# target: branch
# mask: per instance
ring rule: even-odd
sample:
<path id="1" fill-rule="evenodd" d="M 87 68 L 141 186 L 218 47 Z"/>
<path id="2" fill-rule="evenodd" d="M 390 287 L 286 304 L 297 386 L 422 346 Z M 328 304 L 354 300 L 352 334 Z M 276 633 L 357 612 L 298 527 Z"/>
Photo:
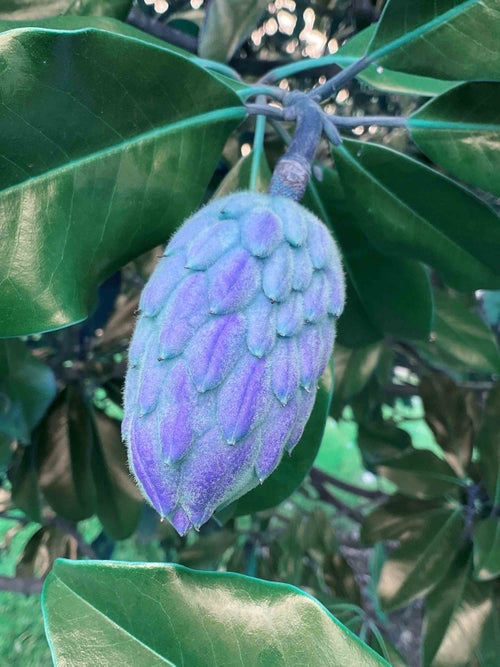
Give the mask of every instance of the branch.
<path id="1" fill-rule="evenodd" d="M 317 483 L 322 485 L 327 483 L 339 489 L 370 500 L 377 501 L 386 499 L 388 496 L 383 492 L 376 490 L 365 489 L 343 481 L 331 476 L 316 468 L 313 468 L 310 472 L 311 479 L 313 482 L 317 481 Z"/>
<path id="2" fill-rule="evenodd" d="M 0 576 L 0 590 L 28 595 L 39 594 L 43 588 L 44 579 Z"/>
<path id="3" fill-rule="evenodd" d="M 198 43 L 196 38 L 183 32 L 173 28 L 167 24 L 157 21 L 155 16 L 152 17 L 147 15 L 134 5 L 131 9 L 125 22 L 145 32 L 174 45 L 178 46 L 191 53 L 196 54 L 198 47 Z"/>

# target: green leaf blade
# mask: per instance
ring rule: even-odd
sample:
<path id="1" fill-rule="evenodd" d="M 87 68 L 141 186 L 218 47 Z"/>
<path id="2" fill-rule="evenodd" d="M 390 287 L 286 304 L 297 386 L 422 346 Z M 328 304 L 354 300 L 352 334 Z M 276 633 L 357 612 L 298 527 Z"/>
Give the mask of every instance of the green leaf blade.
<path id="1" fill-rule="evenodd" d="M 500 81 L 465 83 L 430 101 L 411 116 L 408 123 L 412 138 L 428 157 L 455 177 L 500 196 L 500 92 Z"/>
<path id="2" fill-rule="evenodd" d="M 442 514 L 429 515 L 419 530 L 411 533 L 391 555 L 383 567 L 378 590 L 384 608 L 388 610 L 400 608 L 415 599 L 423 596 L 433 589 L 446 573 L 460 544 L 460 539 L 463 528 L 463 521 L 460 508 Z"/>
<path id="3" fill-rule="evenodd" d="M 184 664 L 193 667 L 215 667 L 222 664 L 319 666 L 343 667 L 347 664 L 361 664 L 372 667 L 388 664 L 369 649 L 329 614 L 317 601 L 291 586 L 265 582 L 240 575 L 193 571 L 181 566 L 167 565 L 60 561 L 55 566 L 44 587 L 43 603 L 47 629 L 55 662 L 76 661 L 83 667 L 105 661 L 111 667 L 125 664 L 144 665 Z"/>
<path id="4" fill-rule="evenodd" d="M 500 23 L 498 19 L 499 8 L 497 0 L 440 0 L 436 2 L 414 2 L 410 0 L 390 0 L 386 5 L 378 24 L 377 30 L 368 49 L 368 54 L 377 62 L 404 72 L 442 79 L 454 80 L 496 78 L 500 64 Z"/>
<path id="5" fill-rule="evenodd" d="M 356 76 L 364 83 L 376 89 L 401 94 L 419 95 L 432 97 L 441 94 L 456 85 L 456 81 L 448 81 L 405 73 L 371 64 Z M 342 67 L 347 67 L 355 62 L 364 55 L 377 28 L 377 24 L 373 24 L 355 35 L 332 56 L 331 60 Z"/>
<path id="6" fill-rule="evenodd" d="M 377 249 L 387 254 L 419 260 L 436 268 L 450 285 L 459 290 L 475 289 L 500 284 L 500 270 L 498 260 L 500 253 L 500 228 L 499 219 L 495 212 L 471 193 L 447 178 L 420 163 L 397 152 L 374 144 L 344 140 L 343 145 L 334 149 L 333 153 L 340 176 L 358 225 Z M 489 244 L 483 244 L 483 234 L 488 234 Z"/>
<path id="7" fill-rule="evenodd" d="M 199 55 L 203 58 L 224 62 L 230 60 L 255 26 L 262 15 L 267 5 L 266 0 L 252 0 L 244 2 L 237 0 L 219 0 L 210 4 L 206 11 L 205 20 L 201 30 L 199 42 Z"/>
<path id="8" fill-rule="evenodd" d="M 92 30 L 71 33 L 29 30 L 0 34 L 0 52 L 6 48 L 12 60 L 11 79 L 17 81 L 0 116 L 0 124 L 7 136 L 4 154 L 15 165 L 4 170 L 1 184 L 0 209 L 5 220 L 3 285 L 1 305 L 4 314 L 0 335 L 7 336 L 51 330 L 86 318 L 98 284 L 126 262 L 167 239 L 178 224 L 198 206 L 228 133 L 245 113 L 237 97 L 213 77 L 177 54 L 117 35 Z M 193 117 L 191 98 L 201 86 L 205 89 Z M 34 53 L 31 62 L 23 65 L 22 52 Z M 38 99 L 27 111 L 25 95 Z M 62 49 L 66 54 L 63 65 L 57 55 Z M 160 86 L 155 96 L 150 89 Z"/>

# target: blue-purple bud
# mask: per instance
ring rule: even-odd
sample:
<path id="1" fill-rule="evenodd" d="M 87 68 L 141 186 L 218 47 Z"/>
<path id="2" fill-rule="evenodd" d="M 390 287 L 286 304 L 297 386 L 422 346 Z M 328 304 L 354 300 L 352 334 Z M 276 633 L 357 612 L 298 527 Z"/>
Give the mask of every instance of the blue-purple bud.
<path id="1" fill-rule="evenodd" d="M 138 321 L 130 347 L 124 401 L 123 437 L 128 447 L 131 468 L 146 499 L 182 534 L 205 523 L 216 510 L 234 501 L 271 474 L 286 451 L 290 453 L 299 440 L 313 408 L 318 380 L 326 367 L 333 348 L 336 319 L 343 309 L 345 285 L 338 249 L 324 224 L 299 204 L 282 196 L 240 192 L 210 203 L 185 222 L 171 240 L 141 296 Z"/>

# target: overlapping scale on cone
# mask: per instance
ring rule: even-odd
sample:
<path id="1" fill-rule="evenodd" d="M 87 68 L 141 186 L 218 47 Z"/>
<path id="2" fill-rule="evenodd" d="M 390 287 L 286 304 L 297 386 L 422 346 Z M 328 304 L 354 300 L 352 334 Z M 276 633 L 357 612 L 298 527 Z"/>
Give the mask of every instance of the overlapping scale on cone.
<path id="1" fill-rule="evenodd" d="M 290 453 L 299 440 L 313 407 L 318 381 L 332 353 L 336 319 L 343 309 L 344 281 L 338 249 L 325 225 L 295 201 L 277 196 L 240 192 L 212 202 L 189 219 L 173 237 L 143 292 L 135 331 L 130 347 L 125 389 L 125 414 L 121 431 L 128 447 L 130 466 L 147 500 L 182 534 L 205 523 L 217 509 L 240 497 L 272 473 L 286 451 Z"/>

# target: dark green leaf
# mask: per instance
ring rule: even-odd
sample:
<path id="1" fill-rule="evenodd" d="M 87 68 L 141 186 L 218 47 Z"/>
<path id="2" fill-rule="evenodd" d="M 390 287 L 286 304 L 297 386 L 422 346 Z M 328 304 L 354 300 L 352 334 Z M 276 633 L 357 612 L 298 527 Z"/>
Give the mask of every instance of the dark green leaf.
<path id="1" fill-rule="evenodd" d="M 400 94 L 407 94 L 427 96 L 439 95 L 451 87 L 456 85 L 456 81 L 448 81 L 422 76 L 407 74 L 374 65 L 370 65 L 356 77 L 373 88 Z M 332 61 L 342 67 L 347 67 L 363 56 L 378 26 L 373 24 L 354 36 L 331 57 Z"/>
<path id="2" fill-rule="evenodd" d="M 87 317 L 98 284 L 123 264 L 163 241 L 200 202 L 228 133 L 245 114 L 237 96 L 195 64 L 171 51 L 111 33 L 94 30 L 67 32 L 27 29 L 0 34 L 0 52 L 5 67 L 2 79 L 4 106 L 0 113 L 4 166 L 1 179 L 0 208 L 3 212 L 3 288 L 0 301 L 2 316 L 0 333 L 5 336 L 58 328 Z"/>
<path id="3" fill-rule="evenodd" d="M 320 381 L 313 410 L 304 430 L 303 435 L 290 456 L 286 454 L 276 470 L 265 480 L 263 484 L 252 490 L 221 511 L 218 516 L 222 521 L 226 521 L 230 518 L 260 511 L 276 506 L 291 495 L 302 482 L 313 464 L 321 443 L 329 410 L 333 389 L 333 369 L 331 363 L 325 371 Z"/>
<path id="4" fill-rule="evenodd" d="M 77 662 L 80 667 L 91 666 L 105 661 L 107 666 L 184 664 L 193 667 L 246 664 L 251 665 L 297 665 L 341 667 L 357 664 L 369 667 L 388 665 L 341 625 L 315 600 L 294 587 L 266 582 L 235 574 L 198 572 L 178 566 L 168 565 L 57 561 L 44 586 L 43 604 L 47 630 L 56 664 Z"/>
<path id="5" fill-rule="evenodd" d="M 500 575 L 500 518 L 497 516 L 492 516 L 477 523 L 474 528 L 473 538 L 474 546 L 474 570 L 475 578 L 480 581 L 487 581 L 495 578 Z"/>
<path id="6" fill-rule="evenodd" d="M 434 331 L 430 342 L 416 341 L 415 346 L 417 350 L 434 368 L 442 370 L 460 379 L 468 376 L 472 371 L 487 374 L 494 374 L 500 372 L 500 353 L 494 337 L 491 331 L 481 318 L 468 307 L 460 297 L 453 297 L 441 290 L 435 289 L 434 294 L 436 308 Z"/>
<path id="7" fill-rule="evenodd" d="M 41 523 L 41 511 L 40 492 L 38 484 L 38 478 L 35 466 L 35 450 L 34 446 L 27 446 L 18 448 L 13 464 L 9 472 L 9 477 L 12 486 L 11 493 L 12 500 L 15 506 L 22 511 L 32 520 Z"/>
<path id="8" fill-rule="evenodd" d="M 18 340 L 5 340 L 0 342 L 0 433 L 4 435 L 10 440 L 17 439 L 24 443 L 30 442 L 30 433 L 43 416 L 56 394 L 56 381 L 52 370 L 33 356 L 22 342 Z"/>
<path id="9" fill-rule="evenodd" d="M 479 464 L 484 484 L 491 500 L 496 508 L 500 508 L 500 383 L 497 383 L 489 395 L 486 404 L 483 416 L 483 423 L 477 437 L 476 443 L 479 453 Z"/>
<path id="10" fill-rule="evenodd" d="M 474 392 L 459 387 L 456 383 L 443 373 L 427 373 L 421 378 L 419 388 L 425 411 L 425 419 L 432 431 L 437 442 L 443 450 L 448 461 L 458 475 L 464 475 L 465 471 L 471 460 L 473 443 L 479 417 L 479 405 Z"/>
<path id="11" fill-rule="evenodd" d="M 239 190 L 248 190 L 250 186 L 252 165 L 253 161 L 253 153 L 241 158 L 226 176 L 215 193 L 214 197 L 221 197 Z M 271 172 L 268 164 L 265 155 L 261 153 L 257 169 L 257 177 L 256 190 L 260 192 L 266 192 L 271 178 Z"/>
<path id="12" fill-rule="evenodd" d="M 46 29 L 60 31 L 77 31 L 94 29 L 132 38 L 160 48 L 170 53 L 175 53 L 189 59 L 196 59 L 193 55 L 177 47 L 119 20 L 105 16 L 92 16 L 86 17 L 67 15 L 28 20 L 0 20 L 0 33 L 21 28 Z"/>
<path id="13" fill-rule="evenodd" d="M 383 334 L 375 326 L 372 322 L 352 281 L 348 275 L 346 275 L 346 304 L 338 324 L 337 341 L 346 347 L 352 349 L 365 347 L 377 343 L 383 339 Z M 346 256 L 343 254 L 344 264 L 346 264 Z"/>
<path id="14" fill-rule="evenodd" d="M 410 435 L 404 430 L 392 423 L 383 419 L 380 406 L 375 413 L 371 415 L 371 399 L 369 390 L 355 399 L 352 404 L 355 416 L 358 422 L 358 434 L 357 441 L 363 460 L 364 465 L 370 470 L 374 471 L 377 465 L 389 459 L 400 456 L 404 453 L 412 451 L 412 441 Z"/>
<path id="15" fill-rule="evenodd" d="M 340 417 L 343 407 L 348 401 L 361 392 L 372 376 L 379 362 L 384 347 L 378 343 L 373 345 L 357 349 L 350 349 L 337 344 L 335 348 L 335 368 L 334 379 L 335 389 L 332 404 L 331 414 L 335 417 Z"/>
<path id="16" fill-rule="evenodd" d="M 58 558 L 77 558 L 78 545 L 75 538 L 67 534 L 60 527 L 53 525 L 41 527 L 29 540 L 25 546 L 16 565 L 16 576 L 30 578 L 42 578 L 46 576 L 52 567 L 54 562 Z"/>
<path id="17" fill-rule="evenodd" d="M 430 101 L 411 116 L 408 122 L 412 138 L 427 156 L 454 176 L 473 185 L 480 187 L 500 196 L 500 81 L 479 81 L 466 83 Z"/>
<path id="18" fill-rule="evenodd" d="M 455 614 L 462 601 L 465 589 L 471 568 L 470 547 L 459 551 L 446 574 L 427 598 L 426 602 L 423 634 L 424 638 L 423 645 L 423 662 L 426 667 L 431 665 L 448 630 Z"/>
<path id="19" fill-rule="evenodd" d="M 90 467 L 94 438 L 89 410 L 80 386 L 72 383 L 59 394 L 40 426 L 37 441 L 37 467 L 40 488 L 51 507 L 61 516 L 71 521 L 79 521 L 92 516 L 95 510 L 95 490 Z"/>
<path id="20" fill-rule="evenodd" d="M 312 182 L 303 202 L 332 229 L 341 247 L 347 276 L 347 306 L 339 325 L 339 339 L 346 347 L 357 347 L 372 343 L 386 335 L 397 337 L 414 336 L 426 338 L 431 330 L 433 307 L 429 280 L 424 268 L 416 262 L 384 255 L 378 252 L 353 221 L 337 173 L 325 168 L 322 172 L 322 180 Z M 368 321 L 368 340 L 356 340 L 358 334 L 353 330 L 354 340 L 346 330 L 344 321 L 349 319 L 353 292 L 356 294 L 354 324 L 361 317 Z"/>
<path id="21" fill-rule="evenodd" d="M 211 2 L 207 9 L 204 22 L 200 34 L 198 51 L 201 57 L 223 62 L 230 60 L 257 24 L 267 6 L 267 0 L 219 0 Z"/>
<path id="22" fill-rule="evenodd" d="M 365 520 L 362 527 L 362 538 L 364 543 L 371 544 L 384 540 L 400 540 L 407 539 L 414 534 L 420 534 L 425 527 L 430 518 L 434 518 L 443 522 L 449 516 L 452 506 L 442 500 L 419 500 L 407 497 L 401 494 L 394 494 L 381 506 L 372 511 Z"/>
<path id="23" fill-rule="evenodd" d="M 386 67 L 393 67 L 400 71 L 443 79 L 484 79 L 497 77 L 500 66 L 500 22 L 498 18 L 498 0 L 444 0 L 420 2 L 413 0 L 390 0 L 386 4 L 375 34 L 368 49 L 369 56 Z"/>
<path id="24" fill-rule="evenodd" d="M 389 610 L 401 607 L 431 591 L 444 576 L 454 558 L 460 543 L 463 526 L 461 509 L 447 510 L 446 516 L 439 513 L 430 513 L 419 531 L 414 531 L 391 553 L 382 570 L 378 591 L 383 607 Z"/>
<path id="25" fill-rule="evenodd" d="M 127 463 L 126 448 L 121 438 L 119 423 L 108 417 L 101 411 L 96 411 L 93 415 L 95 439 L 91 465 L 96 492 L 96 513 L 102 524 L 107 535 L 113 539 L 118 540 L 129 537 L 138 525 L 143 504 L 141 495 L 129 472 Z"/>
<path id="26" fill-rule="evenodd" d="M 432 451 L 423 449 L 413 451 L 404 455 L 381 462 L 377 467 L 377 471 L 398 486 L 401 493 L 418 498 L 433 498 L 455 493 L 459 487 L 459 480 L 455 472 L 445 460 L 438 458 Z"/>
<path id="27" fill-rule="evenodd" d="M 447 667 L 451 665 L 465 667 L 476 654 L 480 643 L 483 629 L 493 611 L 491 589 L 488 585 L 475 583 L 468 578 L 471 568 L 469 552 L 463 551 L 457 555 L 449 570 L 426 599 L 424 627 L 423 658 L 424 667 Z M 481 660 L 481 667 L 487 667 Z"/>
<path id="28" fill-rule="evenodd" d="M 43 4 L 36 0 L 2 0 L 0 19 L 21 20 L 32 20 L 64 14 L 86 16 L 111 16 L 123 20 L 125 19 L 131 6 L 131 0 L 44 0 Z"/>
<path id="29" fill-rule="evenodd" d="M 500 612 L 498 608 L 498 587 L 497 585 L 496 596 L 497 604 L 493 608 L 482 627 L 480 648 L 476 651 L 477 661 L 475 667 L 497 667 L 498 661 L 498 648 L 500 645 Z M 495 596 L 495 591 L 493 588 L 492 595 Z"/>
<path id="30" fill-rule="evenodd" d="M 404 659 L 401 654 L 392 642 L 382 635 L 375 625 L 371 623 L 370 628 L 372 635 L 369 645 L 377 651 L 381 655 L 390 662 L 391 667 L 408 667 L 408 663 Z"/>
<path id="31" fill-rule="evenodd" d="M 334 224 L 334 229 L 342 250 L 348 279 L 352 285 L 370 319 L 371 323 L 380 334 L 400 338 L 418 338 L 427 339 L 432 329 L 433 317 L 433 300 L 428 274 L 419 262 L 382 254 L 372 246 L 369 241 L 352 220 L 342 218 Z M 349 341 L 344 342 L 350 347 Z"/>
<path id="32" fill-rule="evenodd" d="M 500 222 L 496 213 L 477 197 L 441 174 L 402 154 L 381 146 L 345 139 L 343 144 L 333 150 L 335 161 L 350 204 L 356 215 L 355 221 L 379 251 L 392 255 L 417 259 L 436 268 L 450 285 L 460 290 L 494 287 L 500 286 L 500 270 L 498 260 L 500 253 Z M 483 243 L 486 236 L 489 243 Z"/>

